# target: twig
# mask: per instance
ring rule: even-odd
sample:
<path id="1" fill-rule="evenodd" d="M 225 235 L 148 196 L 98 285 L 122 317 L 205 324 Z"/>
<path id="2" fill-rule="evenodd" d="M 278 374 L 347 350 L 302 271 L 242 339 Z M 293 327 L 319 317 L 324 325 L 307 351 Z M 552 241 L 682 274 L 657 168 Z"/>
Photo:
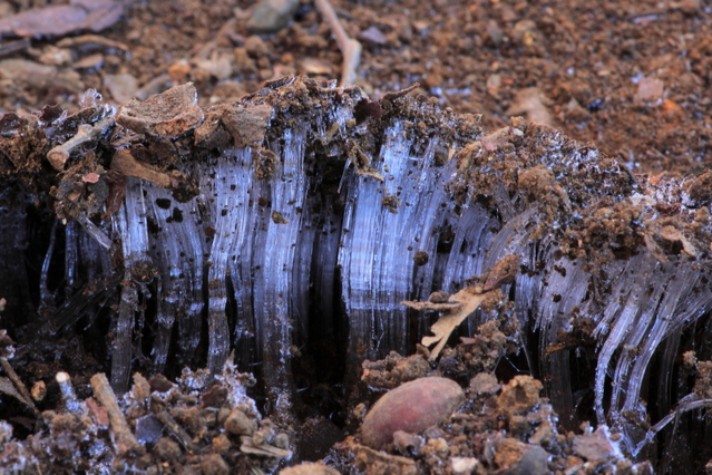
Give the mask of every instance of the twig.
<path id="1" fill-rule="evenodd" d="M 117 455 L 122 455 L 141 447 L 139 443 L 131 431 L 125 418 L 119 407 L 116 396 L 109 383 L 104 373 L 98 373 L 91 377 L 90 381 L 95 397 L 106 409 L 109 416 L 110 426 L 113 433 L 116 447 Z"/>
<path id="2" fill-rule="evenodd" d="M 356 69 L 359 65 L 362 48 L 360 42 L 348 36 L 342 26 L 333 8 L 328 0 L 315 0 L 315 5 L 324 18 L 334 34 L 337 44 L 342 52 L 343 58 L 340 86 L 345 87 L 353 84 L 356 74 Z"/>
<path id="3" fill-rule="evenodd" d="M 56 374 L 55 379 L 59 385 L 62 399 L 67 410 L 73 413 L 79 413 L 81 410 L 81 404 L 77 398 L 68 373 L 61 371 Z"/>
<path id="4" fill-rule="evenodd" d="M 39 415 L 39 412 L 33 401 L 30 393 L 26 387 L 5 357 L 0 357 L 0 364 L 5 372 L 16 388 L 25 400 L 25 404 L 31 409 L 34 415 Z"/>
<path id="5" fill-rule="evenodd" d="M 127 54 L 130 50 L 126 44 L 93 34 L 87 34 L 74 37 L 65 38 L 57 42 L 56 46 L 64 48 L 82 47 L 88 45 L 96 45 L 105 49 L 116 49 L 122 51 Z"/>
<path id="6" fill-rule="evenodd" d="M 51 165 L 58 171 L 62 171 L 71 154 L 75 149 L 84 144 L 95 140 L 109 131 L 113 127 L 115 122 L 113 117 L 108 117 L 98 122 L 94 125 L 83 124 L 79 125 L 76 135 L 62 144 L 54 147 L 47 153 L 47 158 Z"/>
<path id="7" fill-rule="evenodd" d="M 118 172 L 128 177 L 140 178 L 155 184 L 161 187 L 171 189 L 177 188 L 181 184 L 180 176 L 175 173 L 169 174 L 160 171 L 146 164 L 139 162 L 128 149 L 117 150 L 112 160 L 110 168 L 114 171 Z"/>
<path id="8" fill-rule="evenodd" d="M 173 436 L 183 447 L 186 451 L 195 452 L 196 448 L 193 443 L 191 437 L 165 409 L 162 408 L 154 411 L 155 416 L 168 430 Z"/>

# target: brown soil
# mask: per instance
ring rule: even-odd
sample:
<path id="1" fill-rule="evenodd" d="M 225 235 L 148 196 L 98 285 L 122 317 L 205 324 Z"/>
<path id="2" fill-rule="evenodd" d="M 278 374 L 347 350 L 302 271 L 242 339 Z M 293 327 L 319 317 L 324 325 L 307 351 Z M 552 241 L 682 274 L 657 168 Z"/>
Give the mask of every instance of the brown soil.
<path id="1" fill-rule="evenodd" d="M 456 111 L 482 114 L 487 129 L 509 122 L 509 116 L 522 114 L 545 119 L 575 139 L 590 142 L 638 171 L 676 171 L 684 173 L 710 165 L 711 155 L 712 22 L 709 4 L 695 0 L 675 2 L 552 1 L 548 2 L 501 1 L 369 2 L 348 3 L 337 0 L 333 2 L 348 34 L 361 40 L 364 48 L 355 83 L 375 97 L 419 82 L 426 91 Z M 35 108 L 54 103 L 76 104 L 71 95 L 91 86 L 120 103 L 140 90 L 143 94 L 163 89 L 170 79 L 195 82 L 204 103 L 255 91 L 263 81 L 293 73 L 336 79 L 341 71 L 341 55 L 329 29 L 310 1 L 302 1 L 290 25 L 274 34 L 253 35 L 246 27 L 252 2 L 178 0 L 159 0 L 151 2 L 129 2 L 126 18 L 102 35 L 121 43 L 121 48 L 100 47 L 89 42 L 71 49 L 71 59 L 63 66 L 81 73 L 78 82 L 64 88 L 33 84 L 32 76 L 26 81 L 4 81 L 0 90 L 0 109 Z M 36 41 L 26 50 L 3 57 L 36 57 L 50 64 L 58 60 L 46 51 L 55 41 Z M 26 4 L 63 3 L 39 1 L 9 3 L 2 14 Z M 165 74 L 166 81 L 151 82 Z"/>

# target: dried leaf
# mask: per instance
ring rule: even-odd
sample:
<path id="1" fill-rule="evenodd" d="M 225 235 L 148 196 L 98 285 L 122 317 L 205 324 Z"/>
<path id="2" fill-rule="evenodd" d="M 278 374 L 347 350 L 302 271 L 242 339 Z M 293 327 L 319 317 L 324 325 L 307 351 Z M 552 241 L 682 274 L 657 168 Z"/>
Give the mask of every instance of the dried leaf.
<path id="1" fill-rule="evenodd" d="M 1 393 L 14 398 L 31 409 L 33 409 L 33 404 L 29 401 L 17 390 L 15 386 L 9 378 L 5 377 L 0 377 L 0 393 Z"/>
<path id="2" fill-rule="evenodd" d="M 254 445 L 252 438 L 248 436 L 241 436 L 241 445 L 240 449 L 243 453 L 257 455 L 279 458 L 287 458 L 291 457 L 292 453 L 291 451 L 284 449 L 265 443 L 258 446 Z"/>
<path id="3" fill-rule="evenodd" d="M 435 310 L 445 313 L 438 321 L 434 323 L 430 329 L 434 336 L 426 336 L 420 341 L 424 346 L 429 347 L 437 342 L 437 344 L 430 353 L 430 360 L 436 359 L 448 340 L 453 331 L 488 298 L 493 291 L 483 293 L 478 291 L 480 289 L 473 286 L 468 286 L 451 296 L 449 301 L 445 303 L 421 302 L 405 301 L 400 304 L 418 310 Z"/>

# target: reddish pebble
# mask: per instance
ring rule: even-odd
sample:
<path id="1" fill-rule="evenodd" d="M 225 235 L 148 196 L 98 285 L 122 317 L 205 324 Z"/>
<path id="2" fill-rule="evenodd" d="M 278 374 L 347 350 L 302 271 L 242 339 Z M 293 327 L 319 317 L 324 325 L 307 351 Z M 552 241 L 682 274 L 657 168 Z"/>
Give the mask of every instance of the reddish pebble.
<path id="1" fill-rule="evenodd" d="M 464 400 L 465 396 L 463 391 L 457 383 L 449 379 L 440 377 L 425 377 L 408 382 L 390 391 L 378 400 L 366 416 L 361 428 L 361 437 L 364 444 L 378 450 L 392 441 L 394 432 L 400 431 L 417 434 L 432 426 L 437 424 L 450 415 L 455 408 Z"/>

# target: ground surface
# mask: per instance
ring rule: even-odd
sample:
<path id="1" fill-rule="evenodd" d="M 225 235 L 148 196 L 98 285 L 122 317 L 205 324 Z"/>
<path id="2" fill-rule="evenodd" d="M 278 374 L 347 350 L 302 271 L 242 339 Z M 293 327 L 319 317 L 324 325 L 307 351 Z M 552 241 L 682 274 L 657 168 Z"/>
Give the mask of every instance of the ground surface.
<path id="1" fill-rule="evenodd" d="M 712 133 L 712 6 L 701 0 L 620 2 L 599 0 L 534 2 L 514 1 L 372 1 L 350 2 L 336 0 L 334 4 L 348 34 L 361 40 L 363 52 L 355 83 L 375 96 L 420 82 L 425 91 L 457 111 L 482 114 L 485 127 L 506 124 L 510 115 L 526 115 L 561 128 L 572 138 L 593 142 L 598 148 L 633 166 L 634 171 L 689 171 L 710 165 Z M 28 74 L 25 81 L 0 81 L 0 107 L 9 110 L 71 100 L 67 93 L 94 87 L 120 103 L 140 90 L 143 94 L 165 88 L 167 75 L 179 81 L 194 80 L 205 102 L 255 91 L 262 81 L 292 73 L 333 78 L 340 76 L 341 55 L 330 31 L 310 1 L 301 1 L 292 23 L 275 33 L 255 35 L 246 27 L 252 2 L 236 1 L 161 0 L 148 2 L 129 2 L 126 17 L 102 35 L 121 43 L 114 47 L 85 43 L 69 47 L 70 55 L 48 50 L 55 41 L 36 42 L 20 52 L 2 53 L 3 58 L 32 58 L 80 73 L 79 78 L 53 83 L 49 90 L 37 75 Z M 11 13 L 22 6 L 42 5 L 48 1 L 5 1 L 0 15 Z"/>

